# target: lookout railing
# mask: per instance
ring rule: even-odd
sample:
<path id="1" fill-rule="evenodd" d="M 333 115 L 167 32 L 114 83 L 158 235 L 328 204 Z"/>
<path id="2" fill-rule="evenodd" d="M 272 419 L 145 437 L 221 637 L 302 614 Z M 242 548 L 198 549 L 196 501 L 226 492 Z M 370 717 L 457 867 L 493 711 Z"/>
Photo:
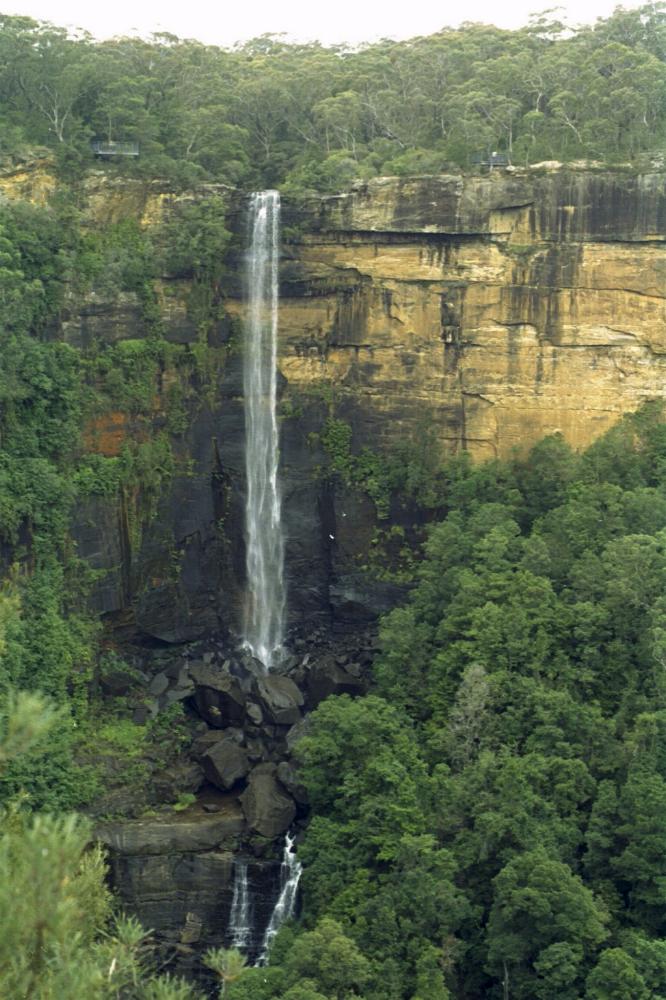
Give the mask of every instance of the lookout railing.
<path id="1" fill-rule="evenodd" d="M 492 153 L 480 154 L 476 154 L 471 157 L 471 164 L 474 166 L 480 166 L 492 168 L 502 167 L 506 167 L 510 165 L 510 160 L 507 154 L 493 151 Z"/>

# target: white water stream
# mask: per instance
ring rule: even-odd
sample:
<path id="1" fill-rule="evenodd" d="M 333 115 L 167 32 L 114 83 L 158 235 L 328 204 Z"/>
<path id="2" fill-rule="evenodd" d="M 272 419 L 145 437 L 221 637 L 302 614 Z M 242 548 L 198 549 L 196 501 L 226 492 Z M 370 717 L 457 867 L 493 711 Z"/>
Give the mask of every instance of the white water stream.
<path id="1" fill-rule="evenodd" d="M 252 910 L 248 882 L 248 864 L 244 862 L 235 862 L 234 869 L 234 877 L 233 896 L 229 922 L 229 927 L 231 931 L 231 946 L 246 951 L 252 940 Z"/>
<path id="2" fill-rule="evenodd" d="M 281 497 L 278 479 L 279 439 L 276 409 L 278 309 L 278 273 L 280 197 L 278 191 L 262 191 L 252 195 L 250 215 L 250 242 L 247 260 L 247 319 L 245 325 L 244 385 L 247 490 L 246 511 L 246 557 L 247 591 L 244 632 L 245 644 L 268 671 L 282 652 L 285 607 L 284 566 L 284 541 L 281 517 Z"/>
<path id="3" fill-rule="evenodd" d="M 287 834 L 285 838 L 285 843 L 281 868 L 281 889 L 270 920 L 263 939 L 257 964 L 261 966 L 267 963 L 271 946 L 282 924 L 293 916 L 297 897 L 298 887 L 302 872 L 302 866 L 294 851 L 294 837 Z"/>

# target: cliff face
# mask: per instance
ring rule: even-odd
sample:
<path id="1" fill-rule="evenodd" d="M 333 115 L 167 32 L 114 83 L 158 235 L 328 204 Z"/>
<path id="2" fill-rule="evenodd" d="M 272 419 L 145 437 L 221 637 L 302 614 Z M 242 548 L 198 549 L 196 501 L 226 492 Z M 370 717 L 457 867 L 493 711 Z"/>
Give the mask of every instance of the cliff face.
<path id="1" fill-rule="evenodd" d="M 281 312 L 281 370 L 292 390 L 332 382 L 345 400 L 360 440 L 391 441 L 422 422 L 435 427 L 442 451 L 466 447 L 478 458 L 508 455 L 515 448 L 524 450 L 545 434 L 560 431 L 576 448 L 587 445 L 622 414 L 663 393 L 666 334 L 666 176 L 558 171 L 550 173 L 499 174 L 483 178 L 438 177 L 378 179 L 345 196 L 323 200 L 302 220 L 306 233 L 297 245 L 287 246 Z"/>
<path id="2" fill-rule="evenodd" d="M 375 585 L 359 573 L 377 524 L 370 499 L 345 488 L 330 489 L 316 473 L 324 458 L 315 440 L 327 416 L 334 415 L 352 426 L 352 448 L 386 449 L 429 432 L 431 445 L 443 455 L 466 447 L 478 460 L 525 450 L 544 435 L 559 430 L 575 447 L 583 447 L 647 399 L 663 396 L 666 359 L 666 175 L 562 170 L 497 173 L 483 177 L 379 178 L 344 195 L 294 204 L 285 199 L 280 319 L 281 455 L 291 618 L 370 616 L 392 601 L 391 587 Z M 168 643 L 190 641 L 240 624 L 244 579 L 243 502 L 245 469 L 240 334 L 245 198 L 212 185 L 176 197 L 158 182 L 119 180 L 99 172 L 87 178 L 80 195 L 85 221 L 105 225 L 131 216 L 148 228 L 168 216 L 176 201 L 224 194 L 237 245 L 218 318 L 203 335 L 188 310 L 191 281 L 165 273 L 156 284 L 162 338 L 178 352 L 159 369 L 151 417 L 140 421 L 122 405 L 97 414 L 84 431 L 88 448 L 115 456 L 127 441 L 169 433 L 174 467 L 147 505 L 140 494 L 93 495 L 78 507 L 74 528 L 79 554 L 102 572 L 94 597 L 96 609 L 131 636 Z M 136 295 L 95 296 L 70 304 L 55 335 L 82 349 L 151 336 Z M 46 164 L 0 178 L 0 196 L 46 203 L 55 184 Z M 181 411 L 176 434 L 169 426 L 175 398 Z"/>

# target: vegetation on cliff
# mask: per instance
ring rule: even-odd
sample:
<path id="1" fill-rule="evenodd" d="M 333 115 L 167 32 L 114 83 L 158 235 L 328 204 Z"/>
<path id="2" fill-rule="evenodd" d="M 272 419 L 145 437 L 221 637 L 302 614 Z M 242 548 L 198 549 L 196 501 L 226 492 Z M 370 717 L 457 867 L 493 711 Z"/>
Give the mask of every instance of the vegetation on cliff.
<path id="1" fill-rule="evenodd" d="M 180 462 L 174 446 L 183 431 L 184 400 L 202 395 L 220 363 L 216 350 L 208 347 L 207 335 L 217 311 L 217 284 L 230 235 L 224 225 L 224 208 L 217 196 L 177 208 L 171 217 L 148 234 L 130 219 L 92 230 L 83 223 L 71 190 L 64 190 L 48 210 L 21 203 L 0 206 L 0 568 L 2 572 L 3 647 L 0 651 L 0 707 L 10 689 L 39 690 L 65 710 L 48 741 L 9 763 L 0 778 L 0 802 L 22 789 L 37 808 L 70 809 L 89 801 L 100 787 L 94 768 L 76 763 L 74 755 L 90 737 L 99 751 L 99 732 L 106 732 L 91 700 L 90 684 L 99 650 L 100 623 L 88 609 L 88 596 L 101 574 L 78 556 L 71 529 L 73 510 L 99 497 L 114 498 L 123 512 L 129 549 L 137 553 L 145 527 L 154 517 L 159 497 Z M 132 300 L 139 336 L 114 342 L 77 334 L 69 344 L 62 328 L 83 300 L 117 302 L 125 296 Z M 192 345 L 169 343 L 164 336 L 156 301 L 156 277 L 165 273 L 187 277 L 190 290 L 189 321 L 194 330 Z M 109 414 L 116 413 L 131 431 L 110 444 L 100 440 Z M 149 735 L 157 752 L 162 741 L 157 731 Z"/>
<path id="2" fill-rule="evenodd" d="M 161 176 L 186 184 L 202 176 L 244 186 L 336 190 L 353 179 L 377 175 L 438 172 L 450 164 L 466 167 L 492 150 L 503 151 L 515 164 L 582 158 L 619 161 L 662 153 L 666 126 L 666 6 L 658 1 L 634 10 L 621 9 L 593 26 L 566 27 L 547 14 L 534 18 L 527 27 L 513 32 L 475 23 L 404 42 L 385 41 L 357 49 L 289 44 L 267 35 L 227 51 L 161 33 L 148 41 L 126 37 L 98 44 L 84 34 L 70 36 L 62 29 L 23 17 L 0 17 L 0 102 L 2 106 L 3 152 L 8 158 L 37 143 L 53 148 L 61 168 L 73 176 L 92 162 L 90 139 L 141 142 L 140 159 L 119 167 L 145 177 Z"/>

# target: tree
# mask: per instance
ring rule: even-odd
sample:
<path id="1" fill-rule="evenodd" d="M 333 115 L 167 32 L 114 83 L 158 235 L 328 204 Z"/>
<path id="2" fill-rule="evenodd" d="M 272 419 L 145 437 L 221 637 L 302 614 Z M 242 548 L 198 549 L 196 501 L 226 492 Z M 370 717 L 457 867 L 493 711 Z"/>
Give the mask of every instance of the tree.
<path id="1" fill-rule="evenodd" d="M 369 977 L 369 963 L 352 940 L 346 936 L 340 924 L 329 918 L 323 918 L 312 931 L 301 934 L 294 942 L 283 964 L 288 981 L 292 987 L 304 979 L 311 981 L 321 993 L 336 1000 L 347 1000 L 360 995 Z"/>
<path id="2" fill-rule="evenodd" d="M 645 766 L 637 765 L 630 774 L 620 793 L 618 808 L 620 823 L 617 830 L 620 840 L 620 852 L 610 862 L 620 881 L 628 887 L 630 917 L 638 924 L 658 935 L 663 933 L 666 924 L 664 916 L 666 897 L 666 781 L 659 775 L 651 772 L 650 765 L 648 761 Z"/>
<path id="3" fill-rule="evenodd" d="M 219 948 L 208 950 L 204 956 L 204 962 L 214 971 L 221 981 L 220 997 L 224 997 L 228 986 L 239 980 L 245 971 L 247 959 L 237 948 L 228 949 Z"/>
<path id="4" fill-rule="evenodd" d="M 630 996 L 633 1000 L 647 1000 L 653 995 L 647 988 L 644 980 L 638 971 L 632 958 L 621 948 L 611 948 L 603 951 L 597 964 L 587 978 L 585 1000 L 624 1000 Z"/>
<path id="5" fill-rule="evenodd" d="M 510 862 L 494 879 L 494 898 L 487 929 L 489 967 L 499 981 L 510 984 L 510 995 L 518 999 L 560 997 L 564 1000 L 576 1000 L 590 960 L 608 933 L 606 929 L 607 915 L 591 892 L 567 866 L 548 857 L 543 851 L 535 850 L 521 855 Z M 509 995 L 508 984 L 504 992 Z"/>

